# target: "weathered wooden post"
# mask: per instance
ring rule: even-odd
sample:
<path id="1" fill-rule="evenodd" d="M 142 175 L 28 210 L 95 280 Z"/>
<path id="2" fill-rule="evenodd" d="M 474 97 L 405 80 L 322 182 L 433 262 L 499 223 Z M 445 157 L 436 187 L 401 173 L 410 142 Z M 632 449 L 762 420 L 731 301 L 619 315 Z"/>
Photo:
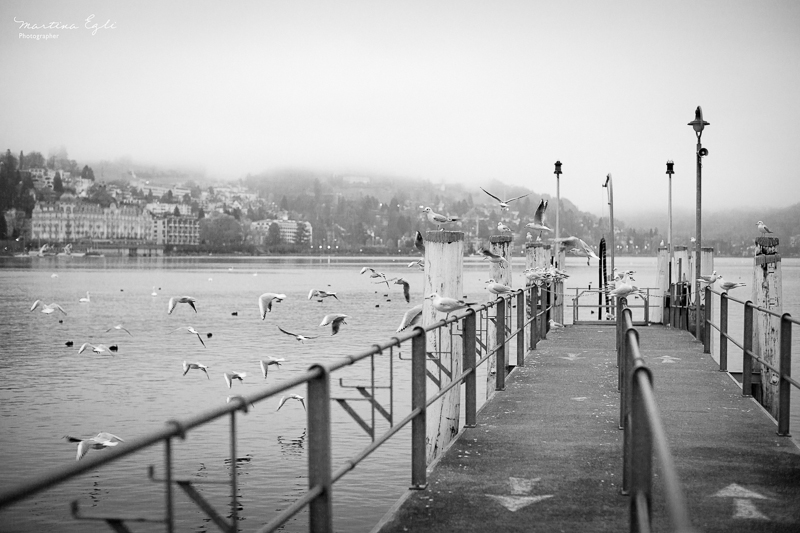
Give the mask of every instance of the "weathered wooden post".
<path id="1" fill-rule="evenodd" d="M 423 290 L 426 297 L 433 293 L 450 298 L 461 299 L 463 294 L 463 267 L 464 233 L 456 231 L 427 231 L 425 241 L 424 285 Z M 460 388 L 456 386 L 428 408 L 426 416 L 426 452 L 428 464 L 439 455 L 459 430 Z M 460 376 L 463 357 L 463 344 L 458 338 L 454 341 L 445 329 L 441 335 L 432 332 L 427 335 L 426 350 L 431 359 L 427 365 L 439 374 L 437 364 L 449 367 L 449 376 Z M 431 300 L 426 299 L 423 304 L 422 321 L 423 327 L 427 327 L 444 318 L 445 314 L 438 312 L 433 308 Z M 447 375 L 442 372 L 439 388 L 446 386 Z"/>
<path id="2" fill-rule="evenodd" d="M 564 282 L 560 280 L 552 284 L 554 292 L 554 299 L 553 312 L 551 318 L 556 322 L 563 324 L 564 322 Z M 566 252 L 563 245 L 558 244 L 553 252 L 553 263 L 556 268 L 566 271 L 566 266 L 565 262 Z"/>
<path id="3" fill-rule="evenodd" d="M 754 269 L 751 300 L 755 306 L 768 309 L 779 316 L 774 316 L 765 312 L 756 311 L 753 323 L 753 342 L 754 352 L 775 368 L 780 368 L 780 354 L 779 345 L 782 309 L 782 290 L 781 259 L 777 248 L 780 241 L 775 237 L 757 237 L 755 241 Z M 769 413 L 778 420 L 779 412 L 778 392 L 780 380 L 776 373 L 760 364 L 755 362 L 761 369 L 761 403 Z"/>
<path id="4" fill-rule="evenodd" d="M 543 268 L 550 265 L 551 251 L 551 245 L 540 242 L 528 242 L 525 246 L 525 265 L 526 269 L 537 268 Z M 537 335 L 537 341 L 540 336 L 541 328 L 538 322 L 534 322 L 535 326 L 526 332 L 526 345 L 536 348 L 536 342 L 531 339 L 531 333 L 536 327 Z M 531 310 L 532 315 L 540 312 L 536 304 L 540 305 L 543 300 L 541 289 L 538 293 L 537 302 Z"/>
<path id="5" fill-rule="evenodd" d="M 669 321 L 665 319 L 664 313 L 669 287 L 669 251 L 668 247 L 658 247 L 657 267 L 656 292 L 651 297 L 656 301 L 651 307 L 651 320 L 655 323 L 664 323 Z"/>
<path id="6" fill-rule="evenodd" d="M 497 282 L 510 287 L 512 286 L 512 259 L 513 239 L 511 235 L 494 235 L 489 237 L 490 247 L 489 251 L 506 259 L 506 262 L 489 262 L 489 277 Z M 497 315 L 499 307 L 495 306 L 490 316 L 487 334 L 487 349 L 490 353 L 497 348 L 497 325 L 499 321 Z M 496 372 L 506 370 L 496 368 L 496 356 L 492 355 L 487 361 L 486 390 L 487 399 L 495 389 Z M 503 337 L 506 332 L 502 332 Z"/>
<path id="7" fill-rule="evenodd" d="M 674 263 L 672 267 L 673 277 L 673 282 L 675 289 L 674 301 L 672 303 L 676 312 L 671 323 L 671 326 L 686 329 L 685 323 L 688 319 L 688 306 L 686 288 L 686 284 L 688 273 L 687 269 L 689 265 L 689 256 L 687 246 L 675 246 L 673 251 Z"/>

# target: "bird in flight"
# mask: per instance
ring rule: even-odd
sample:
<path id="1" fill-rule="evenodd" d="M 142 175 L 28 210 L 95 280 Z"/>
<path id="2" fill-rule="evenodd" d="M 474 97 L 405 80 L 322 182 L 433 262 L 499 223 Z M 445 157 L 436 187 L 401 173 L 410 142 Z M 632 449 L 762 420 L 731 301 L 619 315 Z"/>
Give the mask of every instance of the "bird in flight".
<path id="1" fill-rule="evenodd" d="M 571 237 L 553 239 L 554 242 L 558 242 L 565 246 L 568 251 L 577 255 L 585 255 L 587 258 L 587 265 L 589 265 L 590 259 L 600 259 L 588 244 L 578 237 L 570 236 Z"/>
<path id="2" fill-rule="evenodd" d="M 414 247 L 421 253 L 424 254 L 425 250 L 425 246 L 423 237 L 421 233 L 417 230 L 415 233 Z"/>
<path id="3" fill-rule="evenodd" d="M 266 360 L 260 360 L 260 366 L 264 377 L 266 380 L 268 373 L 268 368 L 273 365 L 277 366 L 281 366 L 281 362 L 285 362 L 285 358 L 275 358 L 268 355 Z"/>
<path id="4" fill-rule="evenodd" d="M 345 319 L 348 318 L 348 315 L 334 313 L 336 314 L 329 314 L 325 316 L 319 326 L 321 327 L 331 325 L 332 331 L 332 335 L 336 335 L 339 331 L 342 324 L 346 324 Z"/>
<path id="5" fill-rule="evenodd" d="M 120 324 L 117 325 L 112 327 L 106 330 L 106 333 L 110 332 L 113 330 L 117 330 L 124 331 L 130 335 L 131 337 L 132 335 L 129 330 L 125 328 Z"/>
<path id="6" fill-rule="evenodd" d="M 394 284 L 399 284 L 403 286 L 404 297 L 407 303 L 411 302 L 410 301 L 410 284 L 406 280 L 401 277 L 393 278 L 388 281 L 394 281 Z"/>
<path id="7" fill-rule="evenodd" d="M 192 334 L 196 335 L 201 344 L 205 347 L 205 344 L 202 338 L 200 333 L 191 326 L 183 326 L 176 329 L 170 332 L 170 334 L 180 330 L 184 330 Z M 207 338 L 211 338 L 213 333 L 206 333 Z"/>
<path id="8" fill-rule="evenodd" d="M 124 442 L 123 439 L 107 432 L 99 432 L 96 436 L 83 439 L 65 435 L 63 438 L 70 442 L 78 442 L 76 460 L 80 460 L 90 449 L 102 449 L 109 447 L 117 446 L 120 442 Z"/>
<path id="9" fill-rule="evenodd" d="M 533 222 L 528 223 L 525 226 L 531 229 L 539 231 L 539 236 L 540 238 L 543 231 L 553 231 L 545 225 L 545 213 L 548 205 L 548 201 L 542 199 L 535 213 Z"/>
<path id="10" fill-rule="evenodd" d="M 758 221 L 756 225 L 761 233 L 765 235 L 770 233 L 774 233 L 761 221 Z"/>
<path id="11" fill-rule="evenodd" d="M 49 304 L 45 304 L 40 300 L 36 300 L 33 304 L 30 310 L 32 313 L 37 307 L 42 306 L 41 312 L 45 314 L 52 314 L 54 311 L 59 310 L 65 315 L 67 314 L 65 310 L 58 304 L 54 302 Z"/>
<path id="12" fill-rule="evenodd" d="M 187 374 L 189 370 L 195 369 L 203 371 L 206 375 L 209 380 L 210 380 L 207 370 L 209 367 L 200 363 L 188 363 L 185 361 L 183 361 L 183 370 L 184 368 L 183 377 Z"/>
<path id="13" fill-rule="evenodd" d="M 233 381 L 234 380 L 238 380 L 243 383 L 243 379 L 247 376 L 246 372 L 233 372 L 229 372 L 223 373 L 226 383 L 230 389 Z"/>
<path id="14" fill-rule="evenodd" d="M 168 302 L 168 314 L 172 314 L 175 308 L 178 303 L 187 303 L 197 314 L 197 310 L 195 305 L 196 299 L 192 297 L 188 296 L 184 296 L 180 297 L 171 297 Z"/>
<path id="15" fill-rule="evenodd" d="M 285 294 L 281 294 L 269 292 L 267 292 L 259 296 L 258 301 L 261 319 L 265 321 L 266 313 L 271 312 L 272 308 L 273 301 L 280 302 L 287 297 Z"/>
<path id="16" fill-rule="evenodd" d="M 308 340 L 317 338 L 317 336 L 308 336 L 301 334 L 292 333 L 285 330 L 279 326 L 277 326 L 280 331 L 286 335 L 294 337 L 297 341 L 302 342 L 304 342 L 304 340 Z"/>
<path id="17" fill-rule="evenodd" d="M 311 289 L 308 295 L 309 300 L 315 297 L 323 299 L 328 297 L 332 297 L 339 300 L 335 292 L 329 292 L 325 290 L 319 289 Z"/>
<path id="18" fill-rule="evenodd" d="M 508 260 L 503 257 L 488 250 L 484 249 L 481 249 L 477 252 L 483 255 L 484 260 L 488 259 L 491 263 L 508 263 Z"/>
<path id="19" fill-rule="evenodd" d="M 459 221 L 459 218 L 454 216 L 444 215 L 436 213 L 429 207 L 424 207 L 423 209 L 425 212 L 427 217 L 430 222 L 436 224 L 439 230 L 443 230 L 442 225 L 447 223 Z"/>
<path id="20" fill-rule="evenodd" d="M 306 408 L 304 402 L 304 397 L 296 394 L 290 394 L 292 395 L 283 396 L 280 400 L 276 411 L 280 410 L 287 401 L 292 399 L 297 400 L 302 404 L 305 410 Z"/>
<path id="21" fill-rule="evenodd" d="M 408 310 L 404 314 L 401 321 L 400 325 L 396 331 L 400 332 L 406 329 L 411 326 L 419 323 L 422 315 L 423 306 L 424 305 L 420 304 Z"/>
<path id="22" fill-rule="evenodd" d="M 384 273 L 378 271 L 371 267 L 363 267 L 359 274 L 363 274 L 366 272 L 370 273 L 369 278 L 380 278 L 383 280 L 377 283 L 386 283 L 388 289 L 389 288 L 389 284 L 386 277 Z"/>
<path id="23" fill-rule="evenodd" d="M 509 210 L 509 203 L 516 200 L 523 198 L 527 196 L 532 193 L 529 193 L 516 197 L 505 200 L 503 200 L 491 193 L 480 187 L 482 191 L 494 199 L 499 203 L 501 210 Z"/>
<path id="24" fill-rule="evenodd" d="M 99 354 L 106 354 L 111 355 L 111 349 L 103 344 L 94 345 L 90 343 L 83 343 L 79 349 L 78 354 L 80 354 L 86 350 L 87 346 L 91 346 L 94 353 Z"/>

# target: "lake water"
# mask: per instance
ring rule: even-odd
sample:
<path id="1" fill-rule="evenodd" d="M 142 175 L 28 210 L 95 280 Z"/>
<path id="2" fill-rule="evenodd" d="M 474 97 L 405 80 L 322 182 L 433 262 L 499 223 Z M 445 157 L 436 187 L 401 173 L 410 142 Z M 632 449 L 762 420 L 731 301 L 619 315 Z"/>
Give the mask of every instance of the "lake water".
<path id="1" fill-rule="evenodd" d="M 0 317 L 3 353 L 0 363 L 0 461 L 3 466 L 2 486 L 6 487 L 74 460 L 76 446 L 63 440 L 62 435 L 91 436 L 103 430 L 128 439 L 162 427 L 166 419 L 186 417 L 219 405 L 231 394 L 252 394 L 265 385 L 257 361 L 267 355 L 288 359 L 279 369 L 271 367 L 267 384 L 304 372 L 312 363 L 330 362 L 391 338 L 405 310 L 422 300 L 422 272 L 405 267 L 411 258 L 50 258 L 0 258 Z M 292 401 L 276 412 L 277 401 L 262 402 L 238 420 L 237 467 L 243 529 L 256 530 L 306 491 L 305 414 L 300 404 Z M 77 498 L 87 514 L 152 516 L 163 513 L 163 488 L 147 480 L 147 466 L 153 463 L 162 474 L 163 450 L 158 447 L 58 486 L 0 513 L 2 531 L 107 531 L 104 523 L 75 521 L 70 517 L 68 502 Z M 403 493 L 410 482 L 408 453 L 409 431 L 402 431 L 333 487 L 336 531 L 368 531 Z M 227 419 L 191 432 L 186 441 L 175 443 L 175 477 L 202 480 L 227 480 L 230 473 Z M 332 405 L 334 470 L 370 442 L 368 437 L 340 407 Z M 465 259 L 464 295 L 481 302 L 491 299 L 482 282 L 488 277 L 488 265 L 476 258 Z M 800 315 L 800 261 L 783 260 L 784 312 Z M 176 493 L 178 530 L 213 531 L 216 527 L 181 493 Z M 410 363 L 394 357 L 396 420 L 407 414 Z M 577 258 L 568 258 L 567 304 L 571 287 L 597 285 L 597 267 Z M 656 258 L 617 258 L 617 268 L 636 270 L 638 286 L 655 286 Z M 412 302 L 405 303 L 399 284 L 387 289 L 358 273 L 365 264 L 411 282 Z M 728 279 L 752 283 L 752 259 L 716 258 L 714 267 Z M 256 298 L 266 291 L 285 293 L 288 297 L 261 321 Z M 227 514 L 228 488 L 223 485 L 198 485 L 222 514 Z M 347 384 L 363 384 L 369 375 L 369 363 L 360 363 L 336 373 Z M 338 335 L 318 326 L 323 315 L 337 311 L 350 316 Z M 83 342 L 119 345 L 115 357 L 76 352 Z M 28 312 L 35 299 L 62 304 L 68 315 Z M 168 316 L 167 299 L 186 294 L 197 298 L 197 314 L 182 303 Z M 320 303 L 306 298 L 311 287 L 338 292 L 340 301 L 329 298 Z M 184 360 L 208 364 L 210 379 L 195 369 L 182 377 Z M 321 336 L 302 344 L 278 331 L 277 325 L 294 332 Z M 202 333 L 213 332 L 203 348 L 195 336 L 174 329 L 191 325 Z M 248 376 L 228 389 L 221 373 L 228 371 L 247 372 Z M 285 531 L 307 531 L 307 518 L 303 512 L 285 526 Z M 522 286 L 523 259 L 519 256 L 514 263 L 514 287 Z M 330 387 L 335 396 L 355 397 L 354 389 L 342 389 L 334 378 Z M 376 363 L 377 375 L 388 376 L 388 358 Z M 163 527 L 137 523 L 135 531 L 162 531 Z M 748 288 L 731 291 L 732 296 L 749 299 Z M 132 333 L 111 329 L 119 323 Z M 78 302 L 89 290 L 91 302 Z M 735 368 L 734 348 L 730 350 L 731 368 Z M 305 396 L 305 386 L 292 391 Z M 388 426 L 378 421 L 379 434 Z M 796 356 L 794 375 L 800 375 Z"/>

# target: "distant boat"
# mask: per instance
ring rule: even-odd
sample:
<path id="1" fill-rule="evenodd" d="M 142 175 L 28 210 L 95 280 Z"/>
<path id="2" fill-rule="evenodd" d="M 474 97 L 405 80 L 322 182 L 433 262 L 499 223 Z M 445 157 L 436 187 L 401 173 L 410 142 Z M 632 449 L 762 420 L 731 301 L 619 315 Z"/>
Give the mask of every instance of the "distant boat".
<path id="1" fill-rule="evenodd" d="M 105 255 L 98 251 L 90 250 L 85 253 L 85 257 L 105 257 L 103 256 Z"/>

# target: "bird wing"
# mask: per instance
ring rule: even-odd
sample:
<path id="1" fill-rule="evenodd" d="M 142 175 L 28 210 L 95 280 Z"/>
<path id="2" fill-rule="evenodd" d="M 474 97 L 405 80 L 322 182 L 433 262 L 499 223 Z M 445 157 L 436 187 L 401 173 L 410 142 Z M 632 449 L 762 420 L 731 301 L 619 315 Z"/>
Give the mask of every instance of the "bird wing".
<path id="1" fill-rule="evenodd" d="M 593 250 L 587 243 L 580 239 L 578 239 L 579 242 L 583 250 L 591 257 L 595 259 L 599 259 L 599 258 Z"/>
<path id="2" fill-rule="evenodd" d="M 124 440 L 117 436 L 106 432 L 101 432 L 94 437 L 94 441 L 103 443 L 107 445 L 115 446 L 120 442 L 124 442 Z"/>
<path id="3" fill-rule="evenodd" d="M 58 309 L 60 311 L 65 315 L 67 314 L 66 312 L 59 304 L 55 303 L 51 303 L 50 306 L 52 308 Z"/>
<path id="4" fill-rule="evenodd" d="M 286 395 L 285 397 L 284 395 L 279 401 L 278 407 L 277 407 L 276 411 L 279 411 L 284 404 L 286 403 L 287 399 Z"/>
<path id="5" fill-rule="evenodd" d="M 77 446 L 77 451 L 76 460 L 80 460 L 87 453 L 91 447 L 89 441 L 84 440 L 80 440 Z"/>
<path id="6" fill-rule="evenodd" d="M 298 335 L 287 331 L 282 328 L 279 326 L 277 326 L 278 329 L 285 334 L 293 337 L 297 337 Z"/>
<path id="7" fill-rule="evenodd" d="M 258 362 L 260 362 L 260 366 L 264 377 L 265 379 L 267 378 L 268 370 L 268 365 L 262 360 Z"/>
<path id="8" fill-rule="evenodd" d="M 490 193 L 481 187 L 478 187 L 484 192 L 488 195 L 493 198 L 497 201 L 501 203 L 504 201 L 501 199 L 491 193 Z"/>
<path id="9" fill-rule="evenodd" d="M 407 303 L 410 303 L 410 287 L 409 283 L 405 282 L 402 284 L 403 286 L 404 297 Z"/>
<path id="10" fill-rule="evenodd" d="M 174 310 L 177 303 L 177 301 L 175 297 L 171 297 L 168 302 L 168 314 L 171 314 Z"/>
<path id="11" fill-rule="evenodd" d="M 397 330 L 399 332 L 404 330 L 414 324 L 418 323 L 419 319 L 421 316 L 423 305 L 420 304 L 406 311 L 402 317 L 401 322 Z"/>
<path id="12" fill-rule="evenodd" d="M 311 289 L 308 295 L 308 298 L 309 300 L 314 297 L 319 295 L 319 291 L 315 289 Z"/>
<path id="13" fill-rule="evenodd" d="M 516 197 L 506 200 L 505 199 L 505 203 L 509 203 L 516 200 L 523 198 L 531 194 L 532 193 L 529 193 Z"/>
<path id="14" fill-rule="evenodd" d="M 37 299 L 33 304 L 29 311 L 31 311 L 35 310 L 38 306 L 42 304 L 41 300 L 39 300 Z"/>
<path id="15" fill-rule="evenodd" d="M 197 337 L 203 346 L 205 347 L 205 344 L 199 333 L 196 333 Z"/>
<path id="16" fill-rule="evenodd" d="M 183 370 L 184 368 L 183 376 L 185 376 L 191 368 L 191 367 L 185 360 L 183 363 Z"/>
<path id="17" fill-rule="evenodd" d="M 79 349 L 78 354 L 81 354 L 86 348 L 86 347 L 90 345 L 89 343 L 83 343 Z"/>
<path id="18" fill-rule="evenodd" d="M 231 388 L 231 376 L 227 373 L 222 374 L 224 375 L 225 380 L 228 387 Z"/>
<path id="19" fill-rule="evenodd" d="M 332 325 L 332 335 L 336 335 L 339 331 L 341 325 L 344 321 L 345 316 L 338 316 L 333 320 Z"/>
<path id="20" fill-rule="evenodd" d="M 544 225 L 544 221 L 547 205 L 547 201 L 542 199 L 535 213 L 534 218 L 534 223 L 540 225 Z"/>
<path id="21" fill-rule="evenodd" d="M 306 407 L 304 402 L 304 398 L 303 397 L 299 397 L 297 398 L 303 406 L 304 408 L 305 411 L 306 409 Z"/>
<path id="22" fill-rule="evenodd" d="M 125 328 L 120 326 L 119 329 L 120 329 L 126 332 L 131 336 L 132 336 L 131 332 Z"/>
<path id="23" fill-rule="evenodd" d="M 195 312 L 196 314 L 197 312 L 197 310 L 195 304 L 195 300 L 193 299 L 189 299 L 187 302 Z"/>

